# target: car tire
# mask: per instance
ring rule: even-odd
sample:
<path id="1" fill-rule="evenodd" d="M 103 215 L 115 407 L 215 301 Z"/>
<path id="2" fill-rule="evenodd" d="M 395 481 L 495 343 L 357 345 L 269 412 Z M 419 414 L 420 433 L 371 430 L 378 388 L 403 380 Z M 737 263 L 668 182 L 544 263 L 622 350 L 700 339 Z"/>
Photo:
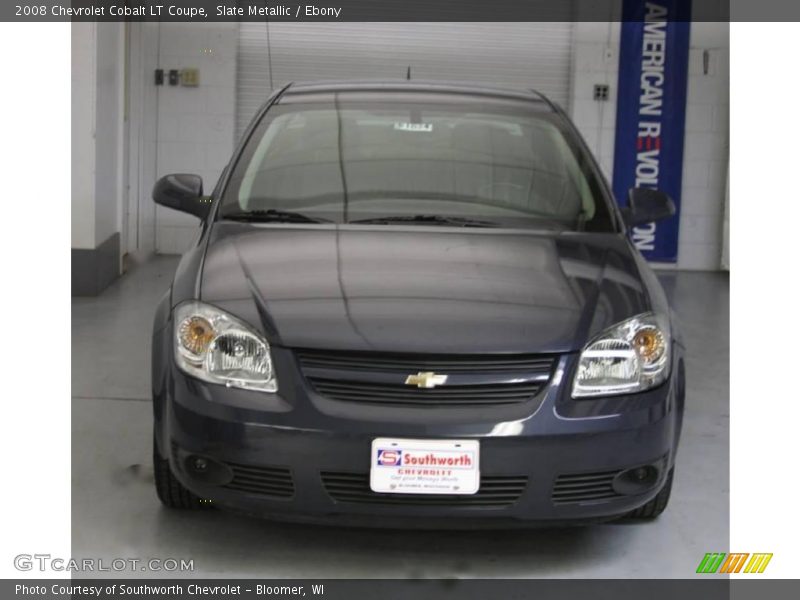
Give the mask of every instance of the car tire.
<path id="1" fill-rule="evenodd" d="M 161 458 L 154 438 L 153 443 L 153 457 L 155 486 L 158 498 L 164 506 L 172 509 L 195 510 L 208 508 L 209 504 L 183 486 L 173 473 L 168 460 Z"/>
<path id="2" fill-rule="evenodd" d="M 658 517 L 666 508 L 670 499 L 673 477 L 674 467 L 669 472 L 665 484 L 657 495 L 651 500 L 642 506 L 630 512 L 622 517 L 623 520 L 652 520 Z"/>

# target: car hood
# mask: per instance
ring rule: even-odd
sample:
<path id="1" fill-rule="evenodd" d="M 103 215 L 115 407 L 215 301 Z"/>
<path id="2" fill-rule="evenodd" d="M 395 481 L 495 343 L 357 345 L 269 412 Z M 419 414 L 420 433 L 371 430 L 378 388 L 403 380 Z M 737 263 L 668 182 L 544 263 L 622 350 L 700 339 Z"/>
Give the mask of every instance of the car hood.
<path id="1" fill-rule="evenodd" d="M 498 353 L 559 352 L 578 350 L 594 335 L 614 323 L 649 309 L 649 297 L 631 248 L 622 236 L 610 234 L 551 233 L 520 230 L 472 229 L 430 226 L 354 226 L 245 224 L 217 222 L 211 232 L 200 283 L 200 298 L 240 317 L 264 333 L 271 343 L 287 347 L 439 353 Z"/>

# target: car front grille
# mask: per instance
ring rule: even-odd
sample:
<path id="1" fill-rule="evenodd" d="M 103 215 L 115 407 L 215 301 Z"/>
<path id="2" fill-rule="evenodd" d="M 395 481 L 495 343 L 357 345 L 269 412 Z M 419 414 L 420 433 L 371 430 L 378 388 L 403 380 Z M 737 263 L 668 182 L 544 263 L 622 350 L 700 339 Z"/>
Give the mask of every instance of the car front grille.
<path id="1" fill-rule="evenodd" d="M 492 356 L 424 355 L 392 353 L 333 351 L 319 350 L 304 350 L 294 351 L 303 368 L 343 370 L 360 370 L 378 372 L 392 372 L 407 373 L 419 371 L 432 371 L 446 373 L 480 372 L 485 373 L 549 372 L 553 363 L 553 355 L 502 355 Z"/>
<path id="2" fill-rule="evenodd" d="M 232 463 L 226 463 L 234 475 L 233 479 L 222 487 L 252 494 L 282 498 L 290 498 L 294 496 L 294 485 L 291 472 L 288 468 L 268 466 L 257 466 Z"/>
<path id="3" fill-rule="evenodd" d="M 385 505 L 462 507 L 506 508 L 517 502 L 525 490 L 527 483 L 527 476 L 481 476 L 479 490 L 476 494 L 468 495 L 412 494 L 392 494 L 378 493 L 371 490 L 368 474 L 325 471 L 321 473 L 322 484 L 329 496 L 337 502 Z"/>
<path id="4" fill-rule="evenodd" d="M 552 500 L 554 505 L 592 503 L 610 500 L 621 496 L 612 487 L 613 480 L 622 470 L 614 470 L 601 472 L 561 475 L 557 477 L 552 493 Z"/>
<path id="5" fill-rule="evenodd" d="M 465 356 L 453 355 L 420 355 L 362 352 L 339 352 L 312 350 L 296 350 L 295 354 L 303 374 L 318 394 L 337 401 L 389 406 L 434 407 L 460 407 L 515 404 L 532 400 L 547 385 L 558 357 L 551 355 Z M 406 384 L 407 376 L 426 372 L 448 376 L 446 383 L 430 388 L 422 388 Z"/>
<path id="6" fill-rule="evenodd" d="M 523 402 L 535 396 L 542 387 L 538 385 L 525 385 L 513 384 L 505 385 L 451 386 L 434 389 L 421 389 L 399 384 L 370 384 L 359 382 L 346 382 L 313 378 L 311 383 L 320 394 L 336 400 L 377 404 L 388 404 L 412 406 L 462 406 L 496 404 L 505 404 Z"/>

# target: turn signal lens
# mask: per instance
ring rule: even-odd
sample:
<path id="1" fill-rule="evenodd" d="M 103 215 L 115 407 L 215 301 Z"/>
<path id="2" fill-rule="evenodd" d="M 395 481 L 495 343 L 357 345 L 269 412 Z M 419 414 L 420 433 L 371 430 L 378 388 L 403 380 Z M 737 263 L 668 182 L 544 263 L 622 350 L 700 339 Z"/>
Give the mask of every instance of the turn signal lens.
<path id="1" fill-rule="evenodd" d="M 204 353 L 214 338 L 213 326 L 203 317 L 193 316 L 181 321 L 179 328 L 179 339 L 184 348 L 194 355 L 200 355 Z"/>
<path id="2" fill-rule="evenodd" d="M 646 363 L 656 362 L 664 353 L 665 347 L 663 336 L 657 328 L 653 327 L 646 327 L 639 330 L 634 337 L 633 342 L 633 346 Z"/>

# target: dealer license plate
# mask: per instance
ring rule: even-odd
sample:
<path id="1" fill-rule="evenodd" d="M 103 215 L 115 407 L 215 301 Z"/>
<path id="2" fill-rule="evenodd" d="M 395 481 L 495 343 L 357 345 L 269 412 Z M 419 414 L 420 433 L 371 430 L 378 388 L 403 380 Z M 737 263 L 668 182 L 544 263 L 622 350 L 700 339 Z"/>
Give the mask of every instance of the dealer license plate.
<path id="1" fill-rule="evenodd" d="M 479 456 L 479 442 L 475 440 L 431 440 L 379 438 L 372 441 L 371 455 L 370 486 L 373 492 L 407 494 L 473 494 L 478 491 L 480 483 Z"/>

